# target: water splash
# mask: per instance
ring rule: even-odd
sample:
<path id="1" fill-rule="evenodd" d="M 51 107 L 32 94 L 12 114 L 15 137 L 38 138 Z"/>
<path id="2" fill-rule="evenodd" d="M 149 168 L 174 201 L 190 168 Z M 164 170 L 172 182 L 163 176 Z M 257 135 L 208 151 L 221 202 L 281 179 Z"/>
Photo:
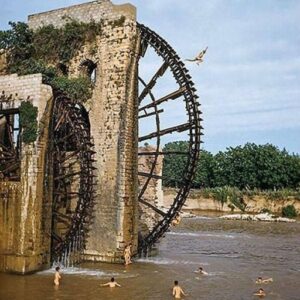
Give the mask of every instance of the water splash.
<path id="1" fill-rule="evenodd" d="M 183 265 L 210 265 L 207 263 L 205 263 L 197 261 L 179 260 L 164 259 L 154 258 L 141 258 L 136 261 L 138 262 L 147 263 L 151 263 L 161 265 Z"/>
<path id="2" fill-rule="evenodd" d="M 116 272 L 106 272 L 102 270 L 98 269 L 94 269 L 75 267 L 66 267 L 62 265 L 60 265 L 62 275 L 69 275 L 89 277 L 106 278 L 114 277 L 121 278 L 131 278 L 139 276 L 139 274 L 135 273 L 130 273 L 124 272 L 120 273 Z M 43 275 L 47 275 L 51 274 L 52 276 L 55 272 L 55 269 L 56 265 L 50 269 L 39 272 L 37 274 Z"/>
<path id="3" fill-rule="evenodd" d="M 168 232 L 167 235 L 174 235 L 183 236 L 200 237 L 209 237 L 220 238 L 224 238 L 233 239 L 237 237 L 235 235 L 225 234 L 215 234 L 201 233 L 183 232 Z"/>

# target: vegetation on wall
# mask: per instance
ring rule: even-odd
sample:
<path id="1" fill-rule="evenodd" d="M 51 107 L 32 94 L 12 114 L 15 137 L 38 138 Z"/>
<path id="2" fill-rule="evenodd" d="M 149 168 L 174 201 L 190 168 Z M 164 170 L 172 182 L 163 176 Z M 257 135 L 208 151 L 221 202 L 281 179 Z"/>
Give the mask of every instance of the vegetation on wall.
<path id="1" fill-rule="evenodd" d="M 235 187 L 224 186 L 224 187 L 205 188 L 199 189 L 192 189 L 190 193 L 189 197 L 193 199 L 198 199 L 202 198 L 207 199 L 213 199 L 220 202 L 222 205 L 226 205 L 233 210 L 238 207 L 241 211 L 245 211 L 246 207 L 246 203 L 251 199 L 255 201 L 259 199 L 275 200 L 300 200 L 300 189 L 284 189 L 276 191 L 268 190 L 264 190 L 264 191 L 256 189 L 250 190 L 241 190 Z M 290 213 L 291 207 L 284 210 L 286 211 L 282 211 L 282 215 L 285 216 Z M 268 208 L 264 208 L 259 212 L 264 213 L 272 213 Z M 167 188 L 164 192 L 168 192 Z M 171 189 L 168 191 L 172 191 L 172 187 Z"/>
<path id="2" fill-rule="evenodd" d="M 54 77 L 52 81 L 51 80 L 51 85 L 55 88 L 64 91 L 71 99 L 81 101 L 79 100 L 84 101 L 90 98 L 91 96 L 91 81 L 87 78 L 85 77 L 73 78 L 70 79 L 65 76 L 57 76 L 59 77 Z"/>
<path id="3" fill-rule="evenodd" d="M 22 139 L 25 144 L 28 144 L 33 142 L 36 141 L 37 135 L 37 127 L 38 129 L 37 119 L 38 109 L 29 101 L 25 101 L 21 103 L 20 110 L 20 120 L 19 118 L 20 125 L 22 129 Z"/>
<path id="4" fill-rule="evenodd" d="M 80 48 L 86 43 L 92 42 L 96 39 L 97 35 L 101 35 L 101 24 L 93 22 L 89 23 L 82 23 L 72 20 L 63 27 L 61 28 L 56 28 L 52 25 L 45 26 L 36 31 L 32 35 L 32 42 L 34 50 L 34 57 L 39 58 L 45 58 L 47 62 L 55 62 L 68 63 L 77 53 Z"/>
<path id="5" fill-rule="evenodd" d="M 237 206 L 241 211 L 245 211 L 246 205 L 243 198 L 245 194 L 244 193 L 244 192 L 235 187 L 223 186 L 225 187 L 206 188 L 199 190 L 192 190 L 190 194 L 190 198 L 212 198 L 215 200 L 219 201 L 222 205 L 227 204 L 233 211 Z"/>
<path id="6" fill-rule="evenodd" d="M 91 82 L 85 78 L 69 79 L 66 74 L 62 74 L 61 70 L 58 68 L 57 63 L 67 65 L 78 52 L 83 45 L 91 43 L 94 52 L 95 43 L 92 43 L 101 32 L 101 23 L 92 22 L 87 24 L 71 20 L 63 27 L 58 29 L 51 25 L 45 26 L 34 32 L 30 30 L 27 24 L 20 22 L 16 23 L 10 22 L 11 29 L 4 31 L 0 31 L 0 49 L 7 49 L 8 57 L 8 72 L 23 75 L 38 73 L 43 73 L 43 82 L 49 84 L 55 88 L 59 88 L 74 100 L 78 100 L 85 101 L 91 97 Z"/>
<path id="7" fill-rule="evenodd" d="M 119 27 L 124 25 L 126 19 L 125 16 L 121 16 L 120 18 L 107 22 L 109 23 L 107 24 L 112 26 L 112 28 Z"/>
<path id="8" fill-rule="evenodd" d="M 276 147 L 270 144 L 262 145 L 257 145 L 248 143 L 243 146 L 231 147 L 224 152 L 220 152 L 214 155 L 208 151 L 202 150 L 200 153 L 200 158 L 197 167 L 195 179 L 192 186 L 194 188 L 236 187 L 241 190 L 281 190 L 285 188 L 293 189 L 300 188 L 300 156 L 295 154 L 290 154 L 285 150 L 280 150 Z M 182 179 L 186 158 L 178 155 L 174 156 L 169 155 L 164 159 L 163 178 L 163 185 L 169 187 L 175 187 L 179 185 Z M 188 151 L 188 142 L 171 142 L 165 145 L 164 151 Z M 282 196 L 277 192 L 273 192 L 272 197 Z"/>

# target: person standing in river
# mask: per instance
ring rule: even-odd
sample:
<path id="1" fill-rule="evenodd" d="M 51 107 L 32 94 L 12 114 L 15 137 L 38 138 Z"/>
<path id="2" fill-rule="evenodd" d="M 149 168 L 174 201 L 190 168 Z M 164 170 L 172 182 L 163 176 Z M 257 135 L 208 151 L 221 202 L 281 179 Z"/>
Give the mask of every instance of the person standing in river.
<path id="1" fill-rule="evenodd" d="M 173 292 L 172 293 L 175 299 L 181 299 L 181 295 L 186 296 L 188 295 L 186 294 L 185 294 L 181 287 L 178 285 L 178 281 L 177 280 L 175 281 L 174 282 Z"/>
<path id="2" fill-rule="evenodd" d="M 55 286 L 59 286 L 60 282 L 59 282 L 61 278 L 61 276 L 59 272 L 60 271 L 60 267 L 56 267 L 55 271 L 56 270 L 54 277 L 54 284 Z"/>
<path id="3" fill-rule="evenodd" d="M 132 252 L 131 247 L 132 249 L 132 245 L 131 243 L 125 247 L 124 252 L 125 265 L 128 265 L 132 263 L 131 258 Z"/>

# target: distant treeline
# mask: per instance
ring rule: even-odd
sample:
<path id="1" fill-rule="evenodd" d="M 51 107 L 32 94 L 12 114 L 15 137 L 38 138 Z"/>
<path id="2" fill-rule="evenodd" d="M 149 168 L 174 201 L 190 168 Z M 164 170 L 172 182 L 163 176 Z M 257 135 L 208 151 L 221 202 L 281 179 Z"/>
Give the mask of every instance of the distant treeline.
<path id="1" fill-rule="evenodd" d="M 272 144 L 258 145 L 252 143 L 248 143 L 243 146 L 231 147 L 227 148 L 224 152 L 220 151 L 215 155 L 205 150 L 201 150 L 195 178 L 192 187 L 195 188 L 208 188 L 229 186 L 236 187 L 240 189 L 259 189 L 264 190 L 288 188 L 294 189 L 300 187 L 300 156 L 297 154 L 290 154 L 285 149 L 281 150 Z M 164 159 L 163 176 L 163 185 L 166 187 L 176 187 L 180 185 L 186 162 L 186 156 L 182 155 L 165 155 Z M 188 150 L 188 142 L 184 141 L 179 141 L 166 144 L 163 151 L 176 151 L 183 152 Z"/>

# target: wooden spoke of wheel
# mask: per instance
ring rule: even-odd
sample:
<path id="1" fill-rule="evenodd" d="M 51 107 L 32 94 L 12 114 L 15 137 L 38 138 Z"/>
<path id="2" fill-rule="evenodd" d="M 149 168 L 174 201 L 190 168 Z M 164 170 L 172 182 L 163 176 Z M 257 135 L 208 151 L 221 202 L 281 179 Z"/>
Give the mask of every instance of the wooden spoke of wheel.
<path id="1" fill-rule="evenodd" d="M 142 199 L 139 199 L 139 202 L 145 205 L 150 208 L 157 213 L 164 217 L 167 214 L 152 204 Z"/>
<path id="2" fill-rule="evenodd" d="M 138 152 L 139 157 L 140 156 L 145 155 L 145 156 L 162 155 L 187 155 L 190 153 L 186 151 L 159 151 L 157 152 Z"/>
<path id="3" fill-rule="evenodd" d="M 156 132 L 151 133 L 147 135 L 138 138 L 139 142 L 140 142 L 151 139 L 156 137 L 161 136 L 175 132 L 181 132 L 186 131 L 190 129 L 192 125 L 190 123 L 187 123 L 183 124 L 172 127 Z"/>
<path id="4" fill-rule="evenodd" d="M 164 74 L 169 66 L 168 67 L 168 63 L 164 62 L 153 76 L 149 82 L 144 88 L 139 97 L 139 103 L 143 102 L 142 101 L 151 90 L 154 86 L 155 85 L 158 78 L 164 75 Z"/>
<path id="5" fill-rule="evenodd" d="M 147 113 L 146 110 L 144 115 L 139 115 L 138 118 L 140 119 L 148 117 L 159 114 L 165 112 L 163 111 L 165 110 L 161 109 L 150 113 Z"/>
<path id="6" fill-rule="evenodd" d="M 158 105 L 170 100 L 174 100 L 182 96 L 186 90 L 186 87 L 183 87 L 157 100 L 156 101 L 139 108 L 139 111 L 142 111 L 146 109 L 151 108 Z"/>

